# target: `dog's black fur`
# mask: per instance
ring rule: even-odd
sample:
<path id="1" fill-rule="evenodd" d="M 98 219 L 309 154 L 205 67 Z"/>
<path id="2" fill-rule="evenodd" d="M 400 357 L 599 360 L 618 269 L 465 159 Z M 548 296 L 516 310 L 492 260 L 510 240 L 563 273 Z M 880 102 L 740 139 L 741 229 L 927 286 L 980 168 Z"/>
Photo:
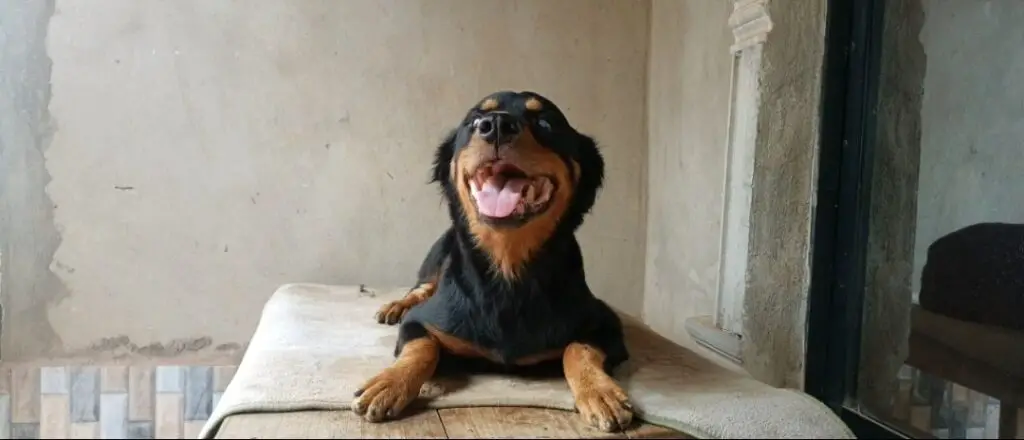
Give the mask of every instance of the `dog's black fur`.
<path id="1" fill-rule="evenodd" d="M 498 108 L 522 120 L 540 145 L 559 155 L 575 184 L 557 191 L 572 191 L 570 201 L 554 230 L 530 256 L 511 279 L 495 270 L 488 251 L 480 247 L 472 231 L 467 211 L 476 208 L 464 205 L 458 194 L 452 171 L 453 161 L 472 135 L 472 121 L 481 114 L 480 106 L 474 106 L 436 149 L 431 182 L 438 184 L 447 203 L 452 224 L 431 247 L 418 272 L 418 284 L 436 283 L 436 291 L 429 299 L 409 309 L 402 319 L 395 351 L 396 356 L 409 341 L 428 336 L 426 326 L 468 342 L 495 355 L 492 359 L 469 358 L 442 351 L 439 371 L 455 366 L 498 370 L 504 372 L 534 372 L 539 367 L 561 365 L 561 357 L 554 357 L 537 365 L 517 367 L 514 361 L 539 353 L 560 350 L 573 342 L 585 343 L 600 349 L 605 355 L 604 368 L 608 374 L 630 356 L 624 343 L 621 321 L 611 308 L 592 294 L 585 278 L 583 257 L 575 233 L 592 207 L 603 184 L 605 163 L 594 139 L 577 131 L 554 103 L 535 92 L 497 92 L 487 98 L 498 104 Z M 541 111 L 530 111 L 524 103 L 531 97 L 542 102 Z"/>

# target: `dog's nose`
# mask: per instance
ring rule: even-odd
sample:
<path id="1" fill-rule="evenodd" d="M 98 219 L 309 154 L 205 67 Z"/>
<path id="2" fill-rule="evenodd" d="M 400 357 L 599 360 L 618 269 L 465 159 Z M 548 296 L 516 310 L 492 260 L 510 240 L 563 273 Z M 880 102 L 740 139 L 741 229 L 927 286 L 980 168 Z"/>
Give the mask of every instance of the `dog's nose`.
<path id="1" fill-rule="evenodd" d="M 517 119 L 508 114 L 502 113 L 492 113 L 481 118 L 478 123 L 477 128 L 477 132 L 486 142 L 497 145 L 502 145 L 510 142 L 521 133 L 521 125 Z"/>

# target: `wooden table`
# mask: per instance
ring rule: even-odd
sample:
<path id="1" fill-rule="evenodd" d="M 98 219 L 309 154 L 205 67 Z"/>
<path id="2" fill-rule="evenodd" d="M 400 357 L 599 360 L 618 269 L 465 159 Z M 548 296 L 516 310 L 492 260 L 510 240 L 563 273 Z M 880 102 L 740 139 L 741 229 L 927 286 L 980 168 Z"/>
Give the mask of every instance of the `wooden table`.
<path id="1" fill-rule="evenodd" d="M 677 431 L 635 421 L 633 427 L 623 433 L 604 433 L 590 428 L 583 423 L 575 412 L 532 408 L 498 407 L 475 407 L 434 410 L 430 409 L 412 410 L 402 419 L 383 423 L 369 423 L 349 411 L 310 411 L 235 415 L 225 419 L 215 438 L 231 439 L 274 438 L 527 438 L 672 438 L 688 439 L 693 438 Z"/>

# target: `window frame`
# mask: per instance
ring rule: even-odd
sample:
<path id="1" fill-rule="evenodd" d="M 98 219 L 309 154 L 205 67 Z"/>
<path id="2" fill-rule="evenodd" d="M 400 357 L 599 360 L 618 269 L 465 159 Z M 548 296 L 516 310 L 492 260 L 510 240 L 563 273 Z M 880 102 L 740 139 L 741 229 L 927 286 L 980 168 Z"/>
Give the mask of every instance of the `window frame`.
<path id="1" fill-rule="evenodd" d="M 807 340 L 805 370 L 805 390 L 836 412 L 859 438 L 910 438 L 909 434 L 901 432 L 885 423 L 858 410 L 856 396 L 862 327 L 865 279 L 865 255 L 867 244 L 871 173 L 876 128 L 877 98 L 885 0 L 828 0 L 826 19 L 826 43 L 820 113 L 819 169 L 811 261 L 812 268 L 807 317 Z"/>

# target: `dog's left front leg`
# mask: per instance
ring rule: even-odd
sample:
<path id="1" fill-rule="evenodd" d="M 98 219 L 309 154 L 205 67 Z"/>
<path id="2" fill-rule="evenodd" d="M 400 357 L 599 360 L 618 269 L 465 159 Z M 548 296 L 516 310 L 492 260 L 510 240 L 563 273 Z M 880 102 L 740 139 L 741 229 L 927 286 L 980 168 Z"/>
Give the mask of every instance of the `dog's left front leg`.
<path id="1" fill-rule="evenodd" d="M 392 325 L 400 322 L 405 315 L 411 308 L 424 302 L 430 298 L 437 291 L 437 285 L 436 281 L 421 281 L 402 298 L 390 302 L 381 306 L 374 316 L 378 323 Z"/>
<path id="2" fill-rule="evenodd" d="M 352 411 L 371 422 L 378 422 L 390 418 L 398 417 L 402 410 L 417 397 L 423 384 L 434 375 L 440 356 L 440 346 L 435 338 L 427 332 L 424 326 L 417 322 L 406 322 L 399 327 L 398 355 L 394 363 L 366 382 L 355 393 L 356 397 L 352 404 Z"/>
<path id="3" fill-rule="evenodd" d="M 604 365 L 606 355 L 601 349 L 589 344 L 571 343 L 563 353 L 563 366 L 566 379 L 581 417 L 590 425 L 605 432 L 626 429 L 632 421 L 633 413 L 627 394 L 616 381 L 605 372 Z"/>

